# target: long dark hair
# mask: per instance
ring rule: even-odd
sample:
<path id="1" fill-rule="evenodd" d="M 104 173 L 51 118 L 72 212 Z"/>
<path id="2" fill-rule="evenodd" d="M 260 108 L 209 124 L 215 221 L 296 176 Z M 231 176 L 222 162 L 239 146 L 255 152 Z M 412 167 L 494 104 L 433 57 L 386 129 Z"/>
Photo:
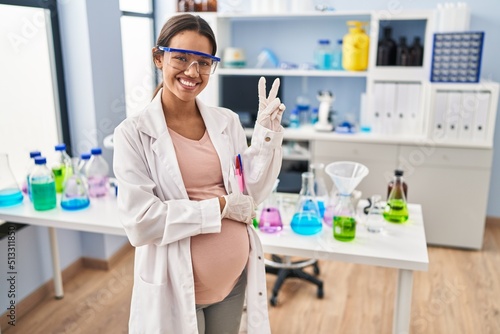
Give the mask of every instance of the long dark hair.
<path id="1" fill-rule="evenodd" d="M 207 22 L 202 17 L 189 14 L 179 14 L 171 17 L 164 25 L 161 30 L 157 40 L 156 46 L 169 46 L 171 39 L 177 34 L 183 31 L 194 31 L 208 38 L 212 46 L 212 50 L 211 54 L 215 55 L 217 48 L 216 40 L 213 31 Z M 165 52 L 159 49 L 157 47 L 153 53 L 153 61 L 158 56 L 160 56 Z M 153 97 L 156 95 L 163 85 L 163 80 L 156 88 Z"/>

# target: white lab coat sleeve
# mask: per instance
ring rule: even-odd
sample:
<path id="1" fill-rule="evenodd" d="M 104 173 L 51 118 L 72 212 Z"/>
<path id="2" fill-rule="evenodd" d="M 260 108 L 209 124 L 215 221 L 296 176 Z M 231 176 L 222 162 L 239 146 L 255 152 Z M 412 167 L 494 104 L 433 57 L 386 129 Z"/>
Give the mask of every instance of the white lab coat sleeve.
<path id="1" fill-rule="evenodd" d="M 250 145 L 244 152 L 243 157 L 243 170 L 246 190 L 249 195 L 253 197 L 254 201 L 258 205 L 264 201 L 272 191 L 275 181 L 279 174 L 282 163 L 282 152 L 283 128 L 278 131 L 272 131 L 262 126 L 256 122 Z"/>
<path id="2" fill-rule="evenodd" d="M 179 199 L 162 200 L 157 195 L 157 186 L 151 172 L 148 151 L 144 134 L 139 133 L 132 122 L 126 120 L 114 130 L 114 159 L 113 170 L 118 182 L 118 195 L 117 199 L 119 214 L 123 225 L 131 244 L 136 247 L 149 244 L 160 246 L 172 243 L 187 237 L 203 233 L 219 233 L 221 228 L 221 219 L 219 202 L 218 198 L 199 201 L 192 201 L 179 195 Z"/>

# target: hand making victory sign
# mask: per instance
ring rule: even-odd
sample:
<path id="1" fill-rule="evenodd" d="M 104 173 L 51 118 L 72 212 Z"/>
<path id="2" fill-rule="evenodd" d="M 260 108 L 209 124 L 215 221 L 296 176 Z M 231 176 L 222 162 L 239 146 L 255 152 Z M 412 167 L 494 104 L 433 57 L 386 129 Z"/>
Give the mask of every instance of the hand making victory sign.
<path id="1" fill-rule="evenodd" d="M 263 77 L 261 77 L 258 84 L 259 110 L 258 109 L 257 121 L 261 125 L 272 131 L 278 131 L 281 126 L 281 121 L 283 113 L 286 108 L 284 104 L 282 104 L 280 100 L 277 96 L 277 94 L 280 84 L 279 78 L 276 78 L 273 83 L 269 94 L 266 99 L 266 79 Z"/>

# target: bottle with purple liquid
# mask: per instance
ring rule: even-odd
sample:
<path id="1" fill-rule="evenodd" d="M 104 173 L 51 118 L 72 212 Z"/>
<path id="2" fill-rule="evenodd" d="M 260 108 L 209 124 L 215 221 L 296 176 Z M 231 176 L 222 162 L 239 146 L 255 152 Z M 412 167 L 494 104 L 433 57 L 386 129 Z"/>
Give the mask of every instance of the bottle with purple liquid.
<path id="1" fill-rule="evenodd" d="M 91 149 L 91 157 L 87 164 L 85 168 L 85 175 L 87 179 L 89 194 L 90 197 L 102 197 L 107 195 L 109 187 L 108 177 L 109 171 L 109 166 L 105 159 L 102 156 L 102 149 L 98 147 Z"/>
<path id="2" fill-rule="evenodd" d="M 262 209 L 258 225 L 260 231 L 268 233 L 273 233 L 281 231 L 283 228 L 283 226 L 279 206 L 277 199 L 276 193 L 279 180 L 277 180 L 274 185 L 272 193 L 269 196 L 264 203 L 264 208 Z"/>

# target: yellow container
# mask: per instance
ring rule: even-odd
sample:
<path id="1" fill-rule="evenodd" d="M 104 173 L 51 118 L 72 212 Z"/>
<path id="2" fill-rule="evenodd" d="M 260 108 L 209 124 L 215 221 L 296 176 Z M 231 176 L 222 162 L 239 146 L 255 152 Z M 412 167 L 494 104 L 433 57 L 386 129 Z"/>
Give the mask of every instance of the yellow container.
<path id="1" fill-rule="evenodd" d="M 344 36 L 342 50 L 342 65 L 345 70 L 354 71 L 365 71 L 368 67 L 369 45 L 370 40 L 362 27 L 367 23 L 358 21 L 348 21 L 347 24 L 349 28 L 349 33 Z"/>

